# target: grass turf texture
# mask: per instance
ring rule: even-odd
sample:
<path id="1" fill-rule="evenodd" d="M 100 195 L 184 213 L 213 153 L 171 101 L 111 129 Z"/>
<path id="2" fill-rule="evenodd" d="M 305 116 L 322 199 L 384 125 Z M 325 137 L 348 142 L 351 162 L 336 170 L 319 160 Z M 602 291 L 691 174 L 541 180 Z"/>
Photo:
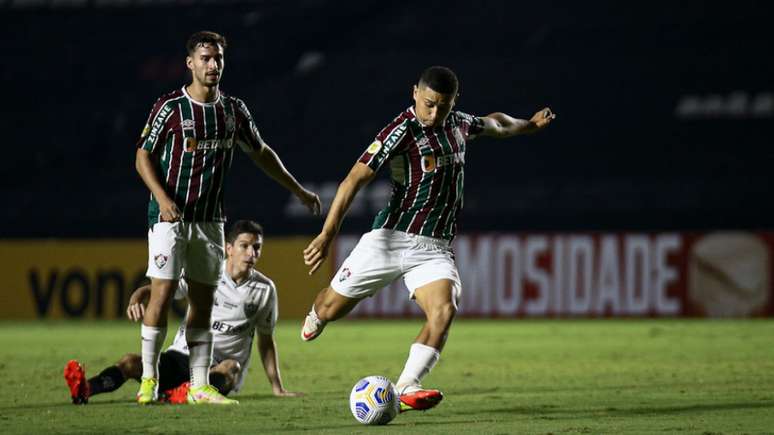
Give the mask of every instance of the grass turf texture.
<path id="1" fill-rule="evenodd" d="M 61 372 L 69 357 L 84 362 L 90 377 L 125 353 L 139 350 L 139 326 L 125 322 L 0 322 L 0 433 L 253 433 L 529 433 L 542 434 L 593 433 L 774 434 L 774 320 L 715 321 L 697 320 L 611 320 L 477 321 L 462 319 L 456 321 L 441 360 L 424 384 L 442 389 L 447 397 L 435 410 L 402 414 L 385 427 L 364 427 L 353 419 L 348 408 L 349 390 L 360 377 L 382 373 L 395 381 L 403 365 L 410 342 L 421 327 L 418 321 L 342 321 L 329 325 L 323 335 L 312 343 L 302 343 L 298 336 L 300 322 L 281 322 L 276 335 L 286 389 L 306 392 L 304 398 L 273 398 L 254 348 L 251 370 L 237 407 L 138 406 L 132 401 L 139 385 L 131 380 L 116 392 L 93 397 L 88 406 L 72 406 Z M 171 325 L 166 342 L 172 340 L 175 325 Z"/>

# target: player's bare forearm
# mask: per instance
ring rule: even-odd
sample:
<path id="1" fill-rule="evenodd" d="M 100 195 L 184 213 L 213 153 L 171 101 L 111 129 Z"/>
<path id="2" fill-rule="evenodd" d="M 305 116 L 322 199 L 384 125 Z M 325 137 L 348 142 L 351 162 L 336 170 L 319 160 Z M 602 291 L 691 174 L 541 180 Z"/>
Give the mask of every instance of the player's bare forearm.
<path id="1" fill-rule="evenodd" d="M 556 116 L 549 108 L 545 108 L 538 111 L 530 120 L 521 119 L 512 117 L 504 113 L 498 112 L 492 113 L 482 118 L 484 125 L 482 135 L 498 138 L 508 138 L 516 135 L 534 133 L 546 127 Z"/>
<path id="2" fill-rule="evenodd" d="M 151 292 L 151 288 L 150 285 L 146 285 L 135 290 L 130 297 L 127 308 L 127 317 L 134 322 L 141 320 L 144 316 L 146 304 Z"/>
<path id="3" fill-rule="evenodd" d="M 304 249 L 303 254 L 305 264 L 310 267 L 309 275 L 313 274 L 322 264 L 327 257 L 330 244 L 338 232 L 344 217 L 358 191 L 374 178 L 375 172 L 365 164 L 358 162 L 353 167 L 347 176 L 340 184 L 331 206 L 320 234 Z"/>
<path id="4" fill-rule="evenodd" d="M 272 335 L 259 334 L 258 346 L 259 352 L 265 372 L 273 391 L 275 394 L 284 391 L 278 365 L 278 361 L 275 342 Z"/>
<path id="5" fill-rule="evenodd" d="M 304 205 L 308 207 L 313 214 L 318 215 L 321 209 L 320 199 L 317 195 L 303 187 L 290 172 L 286 169 L 281 160 L 274 150 L 265 143 L 260 150 L 253 151 L 249 155 L 256 165 L 265 173 L 279 184 L 298 197 Z"/>

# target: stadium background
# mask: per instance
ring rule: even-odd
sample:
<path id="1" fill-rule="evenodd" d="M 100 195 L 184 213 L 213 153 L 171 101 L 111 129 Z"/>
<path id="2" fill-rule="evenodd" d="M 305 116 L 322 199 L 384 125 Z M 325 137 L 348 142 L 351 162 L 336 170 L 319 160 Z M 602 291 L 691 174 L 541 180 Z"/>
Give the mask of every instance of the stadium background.
<path id="1" fill-rule="evenodd" d="M 480 138 L 467 153 L 466 202 L 456 247 L 466 294 L 461 313 L 473 317 L 656 316 L 772 316 L 774 307 L 771 284 L 773 232 L 771 127 L 774 120 L 774 59 L 770 54 L 772 6 L 765 2 L 743 1 L 728 5 L 689 1 L 676 3 L 469 2 L 187 1 L 0 1 L 0 24 L 4 37 L 2 76 L 6 103 L 0 107 L 5 150 L 0 180 L 4 203 L 0 210 L 0 272 L 4 278 L 0 318 L 120 318 L 129 293 L 141 280 L 145 262 L 145 213 L 147 191 L 134 171 L 134 144 L 156 97 L 187 82 L 183 46 L 189 33 L 208 28 L 228 36 L 223 88 L 247 101 L 262 133 L 296 176 L 329 204 L 337 184 L 376 132 L 410 102 L 411 86 L 424 66 L 443 64 L 455 69 L 463 82 L 458 109 L 479 115 L 499 110 L 526 118 L 546 104 L 559 114 L 556 123 L 539 135 L 498 142 Z M 298 317 L 334 269 L 308 279 L 299 252 L 322 225 L 239 154 L 227 182 L 226 208 L 231 219 L 250 218 L 263 223 L 269 235 L 259 268 L 274 278 L 280 289 L 282 318 Z M 385 200 L 388 189 L 386 174 L 363 191 L 347 218 L 335 252 L 339 262 Z M 357 316 L 400 317 L 418 315 L 394 287 L 362 305 Z"/>

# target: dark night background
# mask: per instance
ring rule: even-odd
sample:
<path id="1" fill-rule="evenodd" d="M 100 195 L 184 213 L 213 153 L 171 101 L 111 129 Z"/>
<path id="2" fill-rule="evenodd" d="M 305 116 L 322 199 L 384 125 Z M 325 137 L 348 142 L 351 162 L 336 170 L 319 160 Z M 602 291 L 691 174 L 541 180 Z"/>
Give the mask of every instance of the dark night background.
<path id="1" fill-rule="evenodd" d="M 410 104 L 411 87 L 424 67 L 438 63 L 455 69 L 463 84 L 458 110 L 481 115 L 499 110 L 526 119 L 542 106 L 550 106 L 559 116 L 548 130 L 537 135 L 500 141 L 481 139 L 471 143 L 466 156 L 466 203 L 461 223 L 462 231 L 771 229 L 774 216 L 772 201 L 772 127 L 774 123 L 774 6 L 764 1 L 711 2 L 517 2 L 513 1 L 339 2 L 306 0 L 296 2 L 0 1 L 4 103 L 0 106 L 5 153 L 1 170 L 0 238 L 69 237 L 84 238 L 120 237 L 145 238 L 147 191 L 134 170 L 134 145 L 155 98 L 187 83 L 184 43 L 190 33 L 206 28 L 229 38 L 222 89 L 246 101 L 263 135 L 296 177 L 330 202 L 335 187 L 379 129 Z M 295 213 L 289 194 L 253 167 L 244 154 L 237 152 L 225 189 L 229 217 L 261 220 L 270 234 L 314 234 L 322 220 Z M 384 202 L 378 184 L 362 193 L 363 200 L 345 222 L 344 232 L 357 233 L 367 230 L 374 212 Z"/>

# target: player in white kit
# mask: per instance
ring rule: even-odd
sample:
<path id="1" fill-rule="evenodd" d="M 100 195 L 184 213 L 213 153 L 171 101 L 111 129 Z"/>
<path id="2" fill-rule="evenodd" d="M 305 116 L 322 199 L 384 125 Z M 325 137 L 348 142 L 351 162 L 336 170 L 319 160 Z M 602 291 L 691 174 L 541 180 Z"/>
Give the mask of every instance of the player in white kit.
<path id="1" fill-rule="evenodd" d="M 276 347 L 273 337 L 273 332 L 277 318 L 277 294 L 274 282 L 253 268 L 261 254 L 263 230 L 257 223 L 242 220 L 235 223 L 227 236 L 226 250 L 228 257 L 215 291 L 211 322 L 211 328 L 214 344 L 210 374 L 210 383 L 225 395 L 232 391 L 238 392 L 243 384 L 249 368 L 254 337 L 258 335 L 257 347 L 268 379 L 276 396 L 297 396 L 302 394 L 284 390 L 280 374 Z M 142 363 L 140 355 L 130 353 L 125 355 L 114 365 L 106 368 L 98 375 L 87 380 L 83 366 L 76 360 L 69 361 L 64 371 L 73 403 L 85 404 L 91 396 L 116 390 L 128 379 L 140 380 L 142 373 Z M 171 403 L 184 403 L 188 401 L 189 355 L 185 335 L 185 321 L 183 321 L 173 342 L 160 358 L 159 369 L 161 374 L 159 388 L 163 399 Z M 142 319 L 151 287 L 145 286 L 136 290 L 130 298 L 127 316 L 134 321 Z M 184 300 L 188 287 L 186 281 L 181 279 L 175 298 Z"/>

